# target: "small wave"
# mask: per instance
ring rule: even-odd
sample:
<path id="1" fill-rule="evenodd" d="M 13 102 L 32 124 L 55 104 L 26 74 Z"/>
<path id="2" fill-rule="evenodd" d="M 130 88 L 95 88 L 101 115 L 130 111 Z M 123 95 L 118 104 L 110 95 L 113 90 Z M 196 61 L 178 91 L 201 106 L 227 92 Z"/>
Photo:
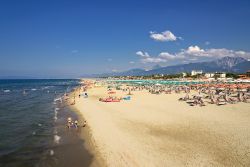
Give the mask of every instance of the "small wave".
<path id="1" fill-rule="evenodd" d="M 2 92 L 6 93 L 10 92 L 10 90 L 5 90 Z"/>
<path id="2" fill-rule="evenodd" d="M 58 119 L 57 114 L 55 114 L 54 119 L 56 121 Z"/>
<path id="3" fill-rule="evenodd" d="M 61 109 L 59 108 L 55 108 L 55 111 L 59 111 Z"/>
<path id="4" fill-rule="evenodd" d="M 32 131 L 32 135 L 36 135 L 36 134 L 35 130 L 33 133 Z"/>
<path id="5" fill-rule="evenodd" d="M 55 102 L 59 101 L 62 102 L 62 98 L 61 97 L 59 98 L 54 99 L 54 103 Z"/>
<path id="6" fill-rule="evenodd" d="M 41 127 L 43 125 L 39 123 L 37 125 Z"/>
<path id="7" fill-rule="evenodd" d="M 53 87 L 54 86 L 46 86 L 41 88 L 42 90 L 47 89 L 49 89 Z"/>
<path id="8" fill-rule="evenodd" d="M 57 144 L 59 144 L 61 137 L 58 135 L 54 135 L 54 142 Z"/>
<path id="9" fill-rule="evenodd" d="M 54 150 L 50 150 L 50 155 L 53 156 L 54 154 Z"/>
<path id="10" fill-rule="evenodd" d="M 57 116 L 59 108 L 55 108 L 55 112 L 54 110 L 55 114 L 54 119 L 55 121 L 59 118 Z"/>
<path id="11" fill-rule="evenodd" d="M 35 91 L 38 90 L 34 88 L 30 90 Z"/>

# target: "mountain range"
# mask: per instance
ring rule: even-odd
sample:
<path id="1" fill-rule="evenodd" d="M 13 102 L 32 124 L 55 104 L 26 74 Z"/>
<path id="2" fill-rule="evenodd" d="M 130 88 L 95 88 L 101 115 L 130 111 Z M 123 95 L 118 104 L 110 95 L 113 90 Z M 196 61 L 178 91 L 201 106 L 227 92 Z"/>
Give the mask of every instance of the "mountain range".
<path id="1" fill-rule="evenodd" d="M 246 71 L 250 70 L 250 61 L 247 60 L 241 57 L 223 57 L 223 58 L 212 61 L 206 62 L 201 62 L 185 64 L 184 64 L 162 67 L 158 65 L 154 66 L 154 68 L 150 70 L 146 70 L 138 68 L 136 69 L 132 69 L 127 71 L 99 74 L 92 75 L 92 77 L 99 77 L 118 76 L 141 76 L 145 75 L 164 74 L 175 74 L 185 72 L 190 72 L 193 70 L 201 70 L 204 72 L 223 72 L 242 73 L 246 73 Z"/>

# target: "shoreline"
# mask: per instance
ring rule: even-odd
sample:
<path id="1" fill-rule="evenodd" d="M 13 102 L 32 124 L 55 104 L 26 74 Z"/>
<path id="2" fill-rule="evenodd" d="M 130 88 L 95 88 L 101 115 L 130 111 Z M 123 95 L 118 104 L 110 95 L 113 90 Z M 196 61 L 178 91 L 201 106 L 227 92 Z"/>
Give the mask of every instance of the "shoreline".
<path id="1" fill-rule="evenodd" d="M 79 136 L 80 139 L 84 140 L 84 143 L 83 147 L 93 156 L 91 162 L 90 167 L 93 167 L 106 166 L 105 163 L 106 162 L 102 159 L 101 155 L 96 148 L 95 144 L 92 139 L 92 133 L 90 128 L 88 125 L 88 121 L 87 124 L 85 127 L 81 127 L 80 133 Z M 78 121 L 80 124 L 84 122 L 85 119 L 84 116 L 79 109 L 79 108 L 74 105 L 71 105 L 69 108 L 70 110 L 76 114 Z M 72 91 L 69 96 L 72 97 L 75 92 L 77 95 L 77 90 L 73 91 Z M 76 101 L 80 98 L 76 97 Z"/>

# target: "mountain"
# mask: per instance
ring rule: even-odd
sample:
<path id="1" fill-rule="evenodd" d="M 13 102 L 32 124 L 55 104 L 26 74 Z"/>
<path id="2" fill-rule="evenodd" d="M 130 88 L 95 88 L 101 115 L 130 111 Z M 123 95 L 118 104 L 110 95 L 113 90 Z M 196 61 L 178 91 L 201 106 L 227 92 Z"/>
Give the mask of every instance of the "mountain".
<path id="1" fill-rule="evenodd" d="M 236 58 L 232 57 L 224 57 L 224 58 L 216 60 L 215 63 L 216 65 L 228 71 L 229 71 L 235 66 L 238 64 L 245 62 L 246 62 L 246 59 L 239 57 Z"/>
<path id="2" fill-rule="evenodd" d="M 172 66 L 163 67 L 158 69 L 152 70 L 148 72 L 150 75 L 153 74 L 174 74 L 184 72 L 190 72 L 193 70 L 202 70 L 205 72 L 227 72 L 244 73 L 248 70 L 250 69 L 250 62 L 243 58 L 239 57 L 225 57 L 220 59 L 208 62 L 203 62 L 184 64 Z"/>
<path id="3" fill-rule="evenodd" d="M 140 76 L 144 75 L 165 74 L 173 74 L 185 72 L 190 72 L 193 70 L 203 70 L 203 72 L 229 72 L 240 73 L 244 73 L 249 70 L 250 70 L 250 62 L 243 58 L 239 57 L 225 57 L 220 59 L 208 62 L 202 62 L 185 64 L 175 65 L 174 66 L 160 67 L 159 65 L 153 66 L 155 67 L 151 70 L 145 71 L 147 70 L 141 69 L 133 69 L 126 71 L 123 72 L 109 73 L 98 75 L 96 75 L 100 77 L 115 76 Z"/>
<path id="4" fill-rule="evenodd" d="M 153 65 L 152 69 L 157 69 L 163 67 L 158 64 L 154 66 Z"/>

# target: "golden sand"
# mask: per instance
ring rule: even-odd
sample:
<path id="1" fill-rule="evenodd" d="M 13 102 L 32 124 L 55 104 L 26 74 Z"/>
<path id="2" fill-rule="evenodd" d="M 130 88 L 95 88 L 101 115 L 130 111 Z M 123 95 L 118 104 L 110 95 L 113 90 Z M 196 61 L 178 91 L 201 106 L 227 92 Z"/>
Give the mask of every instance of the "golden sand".
<path id="1" fill-rule="evenodd" d="M 228 104 L 224 106 L 220 106 L 209 104 L 203 107 L 197 106 L 190 106 L 183 102 L 178 101 L 178 98 L 183 97 L 185 94 L 163 94 L 159 95 L 151 94 L 145 91 L 138 91 L 132 92 L 131 100 L 111 103 L 107 103 L 98 101 L 99 98 L 108 96 L 106 87 L 99 87 L 88 90 L 89 98 L 76 98 L 76 104 L 75 106 L 86 120 L 91 138 L 91 142 L 97 153 L 104 161 L 100 166 L 127 166 L 191 166 L 250 166 L 250 103 Z M 117 91 L 116 96 L 126 97 L 127 92 Z"/>

